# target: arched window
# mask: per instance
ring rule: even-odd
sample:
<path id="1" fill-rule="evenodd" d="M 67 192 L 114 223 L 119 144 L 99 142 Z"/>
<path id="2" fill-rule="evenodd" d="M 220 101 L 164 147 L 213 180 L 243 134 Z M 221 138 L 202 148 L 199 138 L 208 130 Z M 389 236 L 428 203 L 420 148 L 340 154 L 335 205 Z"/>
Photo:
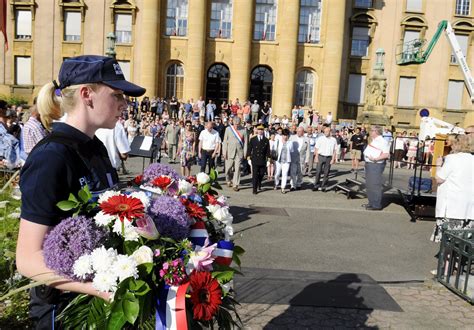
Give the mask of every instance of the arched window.
<path id="1" fill-rule="evenodd" d="M 174 96 L 178 99 L 183 99 L 184 74 L 184 70 L 183 66 L 179 63 L 172 63 L 168 68 L 166 74 L 166 87 L 165 96 L 168 98 Z"/>
<path id="2" fill-rule="evenodd" d="M 313 100 L 314 74 L 309 70 L 306 69 L 299 72 L 297 76 L 296 86 L 295 93 L 295 104 L 299 105 L 308 106 L 312 106 Z"/>
<path id="3" fill-rule="evenodd" d="M 251 73 L 251 79 L 249 97 L 251 101 L 256 100 L 262 103 L 265 101 L 272 101 L 272 92 L 273 76 L 272 72 L 270 68 L 266 66 L 256 66 Z"/>
<path id="4" fill-rule="evenodd" d="M 223 101 L 228 101 L 228 94 L 229 86 L 230 72 L 228 68 L 225 64 L 219 63 L 211 66 L 208 71 L 207 75 L 206 90 L 206 99 L 209 100 L 210 99 L 214 101 L 219 108 L 222 102 Z"/>

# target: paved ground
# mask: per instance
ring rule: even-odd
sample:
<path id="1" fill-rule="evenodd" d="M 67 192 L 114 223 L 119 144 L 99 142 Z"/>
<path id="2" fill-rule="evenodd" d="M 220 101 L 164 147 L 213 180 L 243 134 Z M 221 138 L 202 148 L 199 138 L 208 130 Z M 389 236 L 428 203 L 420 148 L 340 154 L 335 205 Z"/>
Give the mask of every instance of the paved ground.
<path id="1" fill-rule="evenodd" d="M 229 196 L 235 220 L 235 238 L 238 244 L 244 247 L 247 251 L 242 260 L 246 267 L 273 269 L 276 274 L 285 270 L 308 271 L 320 274 L 327 272 L 365 274 L 380 284 L 399 306 L 401 311 L 396 312 L 375 308 L 371 309 L 301 306 L 271 302 L 260 304 L 249 302 L 242 305 L 240 312 L 246 329 L 290 329 L 357 328 L 435 329 L 458 328 L 474 329 L 474 308 L 431 279 L 430 270 L 437 268 L 434 256 L 439 246 L 429 241 L 434 222 L 426 221 L 413 223 L 403 207 L 401 200 L 394 190 L 388 192 L 385 210 L 378 212 L 369 212 L 360 207 L 367 199 L 347 199 L 344 195 L 333 192 L 311 192 L 309 178 L 305 179 L 304 190 L 283 195 L 278 191 L 273 191 L 270 182 L 265 186 L 263 192 L 255 196 L 251 194 L 250 177 L 244 177 L 241 192 L 235 192 L 224 186 L 223 194 Z M 335 184 L 350 175 L 350 165 L 346 163 L 334 166 L 331 182 Z M 412 171 L 396 170 L 394 185 L 400 188 L 405 188 Z M 141 159 L 131 159 L 128 166 L 133 175 L 141 171 Z M 362 301 L 365 297 L 355 292 L 353 296 Z"/>

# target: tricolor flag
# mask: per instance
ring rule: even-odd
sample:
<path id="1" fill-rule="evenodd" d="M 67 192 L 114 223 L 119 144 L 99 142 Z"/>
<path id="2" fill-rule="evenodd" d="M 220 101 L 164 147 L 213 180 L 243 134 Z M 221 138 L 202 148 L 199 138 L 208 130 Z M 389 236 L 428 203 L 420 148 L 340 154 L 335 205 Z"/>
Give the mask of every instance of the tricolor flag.
<path id="1" fill-rule="evenodd" d="M 186 317 L 185 300 L 186 292 L 189 285 L 189 282 L 179 286 L 167 286 L 161 291 L 157 302 L 156 319 L 155 330 L 188 330 Z"/>
<path id="2" fill-rule="evenodd" d="M 215 263 L 219 264 L 220 265 L 230 266 L 232 262 L 234 245 L 233 243 L 229 241 L 222 240 L 217 243 L 217 248 L 213 251 L 212 255 L 215 259 Z"/>
<path id="3" fill-rule="evenodd" d="M 209 235 L 206 228 L 205 224 L 203 221 L 199 221 L 192 225 L 191 227 L 190 236 L 189 234 L 189 239 L 195 247 L 196 246 L 204 246 L 205 244 L 206 239 L 208 239 Z"/>
<path id="4" fill-rule="evenodd" d="M 0 0 L 0 31 L 3 33 L 5 41 L 5 51 L 9 50 L 8 49 L 7 27 L 7 18 L 6 20 L 7 12 L 7 0 Z"/>

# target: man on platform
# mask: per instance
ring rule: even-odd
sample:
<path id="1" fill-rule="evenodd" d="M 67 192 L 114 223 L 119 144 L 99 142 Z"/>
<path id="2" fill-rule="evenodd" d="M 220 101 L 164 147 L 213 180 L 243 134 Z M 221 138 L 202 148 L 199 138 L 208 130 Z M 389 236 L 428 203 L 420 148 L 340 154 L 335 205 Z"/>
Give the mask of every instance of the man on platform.
<path id="1" fill-rule="evenodd" d="M 234 191 L 238 191 L 240 183 L 241 167 L 242 160 L 247 153 L 248 141 L 247 130 L 243 127 L 240 126 L 240 117 L 234 117 L 232 125 L 231 125 L 226 128 L 222 145 L 222 151 L 225 162 L 225 172 L 227 184 L 229 187 L 233 187 Z M 232 171 L 233 173 L 233 179 L 232 176 Z"/>
<path id="2" fill-rule="evenodd" d="M 252 138 L 249 143 L 248 150 L 248 159 L 250 159 L 252 168 L 252 174 L 253 194 L 257 194 L 257 191 L 261 189 L 261 184 L 264 177 L 268 159 L 270 158 L 270 148 L 269 141 L 264 135 L 264 126 L 260 124 L 257 128 L 257 135 Z"/>
<path id="3" fill-rule="evenodd" d="M 199 138 L 199 150 L 198 154 L 201 161 L 201 166 L 200 171 L 205 172 L 207 163 L 209 165 L 209 173 L 212 168 L 215 168 L 215 158 L 219 155 L 221 144 L 221 140 L 218 132 L 212 128 L 214 123 L 212 121 L 208 121 L 205 125 L 205 129 L 200 133 Z"/>
<path id="4" fill-rule="evenodd" d="M 314 160 L 317 164 L 316 176 L 315 178 L 313 191 L 319 190 L 326 191 L 326 187 L 328 180 L 329 173 L 331 165 L 335 163 L 336 157 L 336 150 L 337 142 L 335 138 L 331 136 L 331 127 L 324 127 L 324 135 L 318 138 L 316 142 Z M 320 183 L 321 174 L 324 169 L 324 176 L 323 181 L 321 186 Z"/>
<path id="5" fill-rule="evenodd" d="M 365 167 L 366 187 L 368 200 L 368 204 L 362 205 L 368 210 L 382 210 L 383 180 L 383 174 L 386 161 L 389 157 L 390 153 L 390 145 L 382 136 L 383 132 L 381 127 L 377 125 L 373 125 L 370 131 L 371 143 L 364 149 Z"/>

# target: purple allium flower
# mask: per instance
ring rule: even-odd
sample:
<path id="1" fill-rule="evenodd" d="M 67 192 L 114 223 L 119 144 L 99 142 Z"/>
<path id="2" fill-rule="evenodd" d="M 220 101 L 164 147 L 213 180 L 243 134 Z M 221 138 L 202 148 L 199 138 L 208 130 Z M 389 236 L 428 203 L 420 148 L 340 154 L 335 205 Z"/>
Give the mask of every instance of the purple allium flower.
<path id="1" fill-rule="evenodd" d="M 74 275 L 73 270 L 73 266 L 75 262 L 80 256 L 91 253 L 95 248 L 99 247 L 107 235 L 105 229 L 97 227 L 92 219 L 81 216 L 65 218 L 47 234 L 43 243 L 43 253 L 46 266 L 54 270 L 57 274 L 65 276 L 72 279 L 79 280 Z"/>
<path id="2" fill-rule="evenodd" d="M 156 178 L 163 175 L 166 176 L 170 176 L 173 180 L 177 181 L 183 178 L 170 166 L 165 164 L 157 163 L 153 163 L 148 166 L 144 171 L 143 176 L 143 182 L 147 182 Z"/>
<path id="3" fill-rule="evenodd" d="M 178 199 L 166 196 L 161 196 L 154 201 L 150 209 L 150 214 L 152 217 L 160 234 L 163 236 L 172 238 L 176 240 L 180 240 L 186 238 L 189 234 L 191 222 L 186 212 L 186 209 Z"/>

